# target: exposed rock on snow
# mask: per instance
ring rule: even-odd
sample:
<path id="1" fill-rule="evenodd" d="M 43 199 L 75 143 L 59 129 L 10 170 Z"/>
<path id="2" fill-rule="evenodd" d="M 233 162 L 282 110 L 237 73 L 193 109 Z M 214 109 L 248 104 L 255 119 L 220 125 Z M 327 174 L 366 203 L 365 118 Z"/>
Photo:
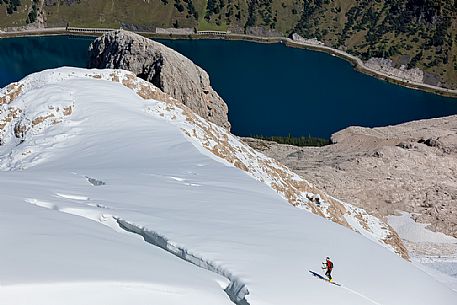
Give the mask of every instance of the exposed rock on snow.
<path id="1" fill-rule="evenodd" d="M 211 86 L 208 74 L 186 57 L 159 43 L 130 32 L 120 30 L 107 33 L 95 40 L 90 47 L 90 68 L 105 68 L 129 70 L 141 78 L 152 83 L 161 90 L 183 103 L 196 113 L 214 123 L 225 128 L 230 129 L 227 115 L 228 109 L 226 104 Z"/>
<path id="2" fill-rule="evenodd" d="M 102 186 L 107 184 L 104 181 L 100 180 L 90 177 L 86 177 L 87 180 L 91 185 L 96 186 Z"/>

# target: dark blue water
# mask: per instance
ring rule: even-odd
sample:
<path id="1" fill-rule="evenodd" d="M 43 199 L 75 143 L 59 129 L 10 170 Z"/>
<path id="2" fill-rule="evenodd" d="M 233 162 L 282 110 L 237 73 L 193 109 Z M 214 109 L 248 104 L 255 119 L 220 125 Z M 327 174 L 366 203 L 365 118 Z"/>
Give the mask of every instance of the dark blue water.
<path id="1" fill-rule="evenodd" d="M 321 53 L 298 49 L 288 48 L 280 44 L 260 44 L 245 42 L 217 40 L 161 40 L 161 42 L 179 51 L 208 71 L 213 86 L 229 105 L 229 117 L 234 133 L 240 135 L 307 135 L 329 137 L 331 133 L 351 125 L 358 125 L 370 127 L 389 125 L 418 119 L 444 116 L 457 113 L 457 99 L 450 99 L 390 84 L 354 71 L 350 64 L 340 59 Z M 85 67 L 87 58 L 87 48 L 92 38 L 51 37 L 0 39 L 0 87 L 19 79 L 32 72 L 64 65 Z"/>
<path id="2" fill-rule="evenodd" d="M 88 59 L 88 48 L 93 38 L 87 37 L 56 36 L 38 37 L 16 38 L 0 39 L 0 88 L 10 83 L 21 79 L 29 74 L 47 69 L 55 68 L 65 66 L 86 67 Z"/>
<path id="3" fill-rule="evenodd" d="M 178 41 L 160 41 L 186 55 L 209 72 L 213 86 L 229 105 L 229 116 L 233 132 L 239 135 L 261 134 L 266 135 L 307 135 L 327 137 L 332 133 L 348 126 L 357 125 L 372 127 L 400 123 L 418 119 L 444 116 L 457 113 L 457 99 L 446 98 L 390 84 L 362 74 L 354 70 L 350 63 L 327 54 L 305 50 L 289 48 L 280 44 L 261 44 L 218 40 L 202 41 L 176 40 Z"/>

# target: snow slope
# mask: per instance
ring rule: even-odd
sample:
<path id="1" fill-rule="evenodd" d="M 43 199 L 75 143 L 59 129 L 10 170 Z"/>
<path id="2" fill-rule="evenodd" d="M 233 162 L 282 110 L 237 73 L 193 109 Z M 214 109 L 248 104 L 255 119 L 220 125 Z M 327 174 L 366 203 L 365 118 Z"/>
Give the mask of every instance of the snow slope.
<path id="1" fill-rule="evenodd" d="M 388 244 L 389 228 L 378 220 L 317 190 L 279 164 L 249 149 L 234 136 L 194 115 L 154 88 L 124 71 L 103 71 L 62 68 L 32 75 L 0 92 L 0 118 L 0 238 L 2 246 L 0 253 L 0 304 L 204 304 L 384 304 L 456 304 L 457 294 L 441 284 L 393 252 L 401 252 L 394 244 Z M 335 263 L 334 278 L 344 286 L 338 287 L 312 277 L 307 270 L 320 271 L 320 263 L 329 254 Z"/>

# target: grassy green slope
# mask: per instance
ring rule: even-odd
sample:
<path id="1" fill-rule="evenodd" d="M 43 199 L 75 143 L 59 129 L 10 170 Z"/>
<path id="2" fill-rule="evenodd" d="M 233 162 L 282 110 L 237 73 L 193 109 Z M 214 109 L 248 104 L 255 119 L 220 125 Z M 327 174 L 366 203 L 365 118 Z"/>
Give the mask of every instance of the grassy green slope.
<path id="1" fill-rule="evenodd" d="M 386 0 L 382 1 L 358 0 L 318 0 L 305 2 L 301 19 L 295 27 L 295 31 L 306 37 L 316 37 L 330 45 L 346 50 L 365 59 L 372 57 L 378 57 L 391 58 L 397 65 L 404 64 L 410 67 L 418 67 L 427 72 L 427 78 L 431 84 L 438 81 L 451 88 L 457 88 L 457 61 L 456 57 L 457 29 L 457 0 Z"/>
<path id="2" fill-rule="evenodd" d="M 18 9 L 11 14 L 7 14 L 7 5 L 5 1 L 0 1 L 0 27 L 14 27 L 25 26 L 28 12 L 31 6 L 32 0 L 21 0 L 21 5 L 16 8 Z"/>
<path id="3" fill-rule="evenodd" d="M 47 22 L 49 26 L 64 25 L 68 22 L 73 26 L 92 27 L 120 27 L 122 24 L 135 25 L 141 28 L 169 27 L 177 20 L 180 27 L 193 26 L 197 23 L 190 17 L 186 17 L 186 10 L 180 12 L 174 8 L 174 2 L 168 1 L 168 3 L 160 1 L 154 1 L 146 2 L 143 0 L 131 0 L 127 1 L 113 0 L 82 0 L 70 6 L 63 3 L 57 2 L 56 5 L 46 7 L 47 15 Z"/>

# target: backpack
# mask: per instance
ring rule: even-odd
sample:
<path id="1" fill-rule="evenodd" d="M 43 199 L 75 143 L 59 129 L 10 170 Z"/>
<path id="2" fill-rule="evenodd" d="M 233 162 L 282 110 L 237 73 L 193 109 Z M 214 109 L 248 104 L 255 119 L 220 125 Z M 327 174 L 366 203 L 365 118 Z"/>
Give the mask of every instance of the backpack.
<path id="1" fill-rule="evenodd" d="M 333 262 L 329 261 L 327 261 L 327 268 L 329 269 L 333 269 Z"/>

